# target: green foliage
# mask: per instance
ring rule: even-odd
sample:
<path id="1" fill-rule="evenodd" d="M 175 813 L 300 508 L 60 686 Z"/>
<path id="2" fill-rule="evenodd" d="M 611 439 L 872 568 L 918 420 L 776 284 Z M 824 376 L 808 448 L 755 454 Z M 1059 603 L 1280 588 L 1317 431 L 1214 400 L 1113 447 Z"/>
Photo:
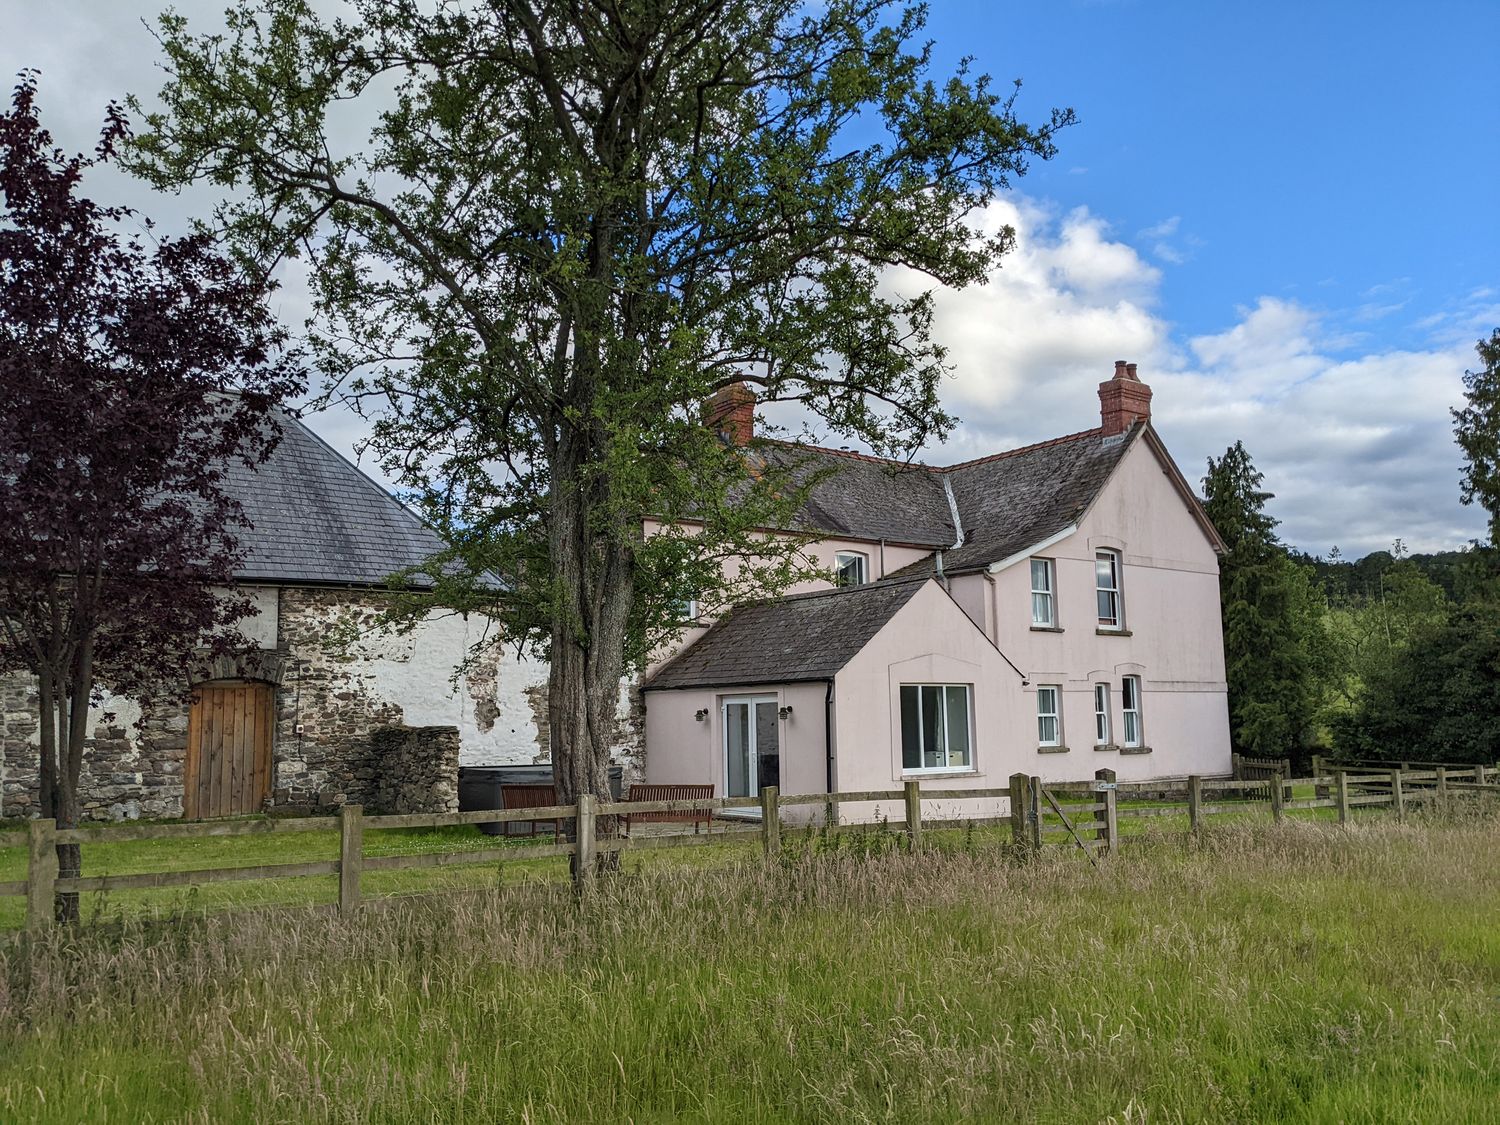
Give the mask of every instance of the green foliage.
<path id="1" fill-rule="evenodd" d="M 1456 439 L 1468 460 L 1462 479 L 1462 499 L 1465 504 L 1477 502 L 1489 513 L 1489 532 L 1492 545 L 1500 548 L 1500 329 L 1496 329 L 1489 339 L 1477 341 L 1476 349 L 1482 364 L 1479 370 L 1466 372 L 1464 379 L 1466 404 L 1462 409 L 1453 410 Z"/>
<path id="2" fill-rule="evenodd" d="M 826 432 L 902 455 L 947 432 L 952 422 L 937 400 L 947 357 L 933 337 L 931 292 L 885 285 L 892 265 L 946 287 L 980 282 L 1015 241 L 1010 228 L 985 237 L 968 221 L 1035 158 L 1048 159 L 1071 110 L 1030 127 L 982 75 L 935 75 L 921 7 L 884 0 L 627 0 L 622 4 L 351 0 L 352 20 L 324 18 L 308 0 L 238 0 L 223 35 L 198 36 L 173 12 L 159 21 L 170 81 L 133 150 L 132 168 L 163 189 L 205 179 L 230 193 L 217 222 L 239 253 L 262 269 L 288 257 L 307 257 L 316 299 L 312 339 L 335 393 L 375 416 L 373 447 L 454 549 L 440 564 L 439 600 L 496 614 L 506 637 L 550 657 L 554 747 L 590 760 L 591 785 L 601 786 L 621 673 L 682 627 L 680 605 L 693 596 L 711 613 L 752 593 L 775 593 L 800 577 L 800 545 L 760 531 L 791 526 L 807 476 L 723 443 L 700 414 L 707 397 L 738 382 L 753 385 L 763 403 L 795 403 L 808 425 L 794 439 Z M 646 516 L 684 531 L 643 537 Z"/>
<path id="3" fill-rule="evenodd" d="M 1203 480 L 1206 510 L 1227 546 L 1220 565 L 1222 611 L 1232 739 L 1238 750 L 1255 755 L 1278 757 L 1299 751 L 1312 732 L 1318 700 L 1318 687 L 1314 671 L 1327 660 L 1326 635 L 1321 627 L 1323 600 L 1308 571 L 1291 560 L 1275 535 L 1276 522 L 1264 509 L 1272 494 L 1261 490 L 1263 474 L 1256 470 L 1242 443 L 1236 441 L 1219 460 L 1209 459 L 1207 476 Z"/>
<path id="4" fill-rule="evenodd" d="M 1486 764 L 1500 760 L 1500 602 L 1489 600 L 1462 604 L 1435 624 L 1427 623 L 1412 631 L 1400 649 L 1366 664 L 1355 708 L 1334 722 L 1338 750 L 1342 756 Z"/>

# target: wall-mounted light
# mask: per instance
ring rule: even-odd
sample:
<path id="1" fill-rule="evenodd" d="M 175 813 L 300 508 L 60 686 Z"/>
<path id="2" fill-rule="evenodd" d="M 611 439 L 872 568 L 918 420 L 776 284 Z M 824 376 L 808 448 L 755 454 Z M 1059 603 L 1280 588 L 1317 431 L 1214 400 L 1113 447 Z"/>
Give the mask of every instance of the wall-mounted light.
<path id="1" fill-rule="evenodd" d="M 783 720 L 789 719 L 793 713 L 793 707 L 789 705 L 780 708 L 778 713 L 780 718 Z"/>
<path id="2" fill-rule="evenodd" d="M 695 720 L 699 722 L 706 721 L 709 713 L 708 708 L 701 708 L 696 711 L 695 716 Z"/>

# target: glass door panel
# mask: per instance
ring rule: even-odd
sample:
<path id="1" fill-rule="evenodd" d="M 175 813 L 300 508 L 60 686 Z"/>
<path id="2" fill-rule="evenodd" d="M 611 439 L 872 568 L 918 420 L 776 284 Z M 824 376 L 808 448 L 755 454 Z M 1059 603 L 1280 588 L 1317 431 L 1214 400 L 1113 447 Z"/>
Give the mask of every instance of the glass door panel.
<path id="1" fill-rule="evenodd" d="M 767 786 L 780 786 L 778 702 L 774 699 L 756 701 L 755 758 L 757 767 L 756 792 Z"/>
<path id="2" fill-rule="evenodd" d="M 751 702 L 731 701 L 724 704 L 726 763 L 726 797 L 751 796 L 755 794 L 754 783 L 755 765 L 753 759 L 753 734 L 750 722 Z"/>

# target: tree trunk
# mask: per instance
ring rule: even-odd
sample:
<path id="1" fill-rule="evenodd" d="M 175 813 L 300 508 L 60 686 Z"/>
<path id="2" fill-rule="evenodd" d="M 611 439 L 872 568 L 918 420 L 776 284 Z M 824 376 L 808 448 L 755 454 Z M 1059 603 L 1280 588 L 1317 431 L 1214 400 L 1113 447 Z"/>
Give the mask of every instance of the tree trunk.
<path id="1" fill-rule="evenodd" d="M 87 730 L 89 703 L 92 692 L 92 641 L 86 639 L 80 646 L 65 698 L 59 698 L 59 761 L 56 816 L 58 829 L 78 828 L 81 802 L 78 791 Z M 82 873 L 81 846 L 76 844 L 58 844 L 59 878 L 78 878 Z M 56 917 L 59 922 L 77 922 L 80 917 L 80 898 L 78 892 L 66 892 L 56 895 Z"/>
<path id="2" fill-rule="evenodd" d="M 550 747 L 560 800 L 569 804 L 584 792 L 604 801 L 612 799 L 609 783 L 610 753 L 617 733 L 620 686 L 624 670 L 624 637 L 633 599 L 633 544 L 613 528 L 603 535 L 595 534 L 594 521 L 598 515 L 578 478 L 578 435 L 563 433 L 553 460 L 550 554 L 555 576 L 549 694 Z M 599 870 L 618 867 L 618 852 L 600 856 Z M 613 833 L 612 817 L 598 826 L 601 836 Z"/>

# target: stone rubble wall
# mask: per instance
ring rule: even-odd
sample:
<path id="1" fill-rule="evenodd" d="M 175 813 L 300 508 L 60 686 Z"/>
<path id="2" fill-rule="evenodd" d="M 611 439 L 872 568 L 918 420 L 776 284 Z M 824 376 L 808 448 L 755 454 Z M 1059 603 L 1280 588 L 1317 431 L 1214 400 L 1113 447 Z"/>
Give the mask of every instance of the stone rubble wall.
<path id="1" fill-rule="evenodd" d="M 435 813 L 458 811 L 457 781 L 460 750 L 459 730 L 455 727 L 387 727 L 373 731 L 369 739 L 375 774 L 372 790 L 367 800 L 366 812 L 378 814 Z"/>
<path id="2" fill-rule="evenodd" d="M 450 733 L 424 736 L 410 744 L 438 753 L 451 780 L 455 805 L 457 765 L 546 764 L 550 759 L 544 664 L 495 648 L 455 681 L 453 674 L 484 626 L 452 615 L 435 617 L 403 637 L 373 628 L 387 597 L 379 591 L 287 588 L 262 602 L 276 613 L 275 629 L 263 629 L 277 647 L 202 671 L 201 679 L 250 678 L 276 684 L 271 805 L 279 807 L 326 808 L 345 803 L 380 804 L 421 798 L 431 805 L 448 804 L 442 780 L 405 765 L 383 782 L 381 756 L 371 749 L 377 732 L 389 728 Z M 92 713 L 82 783 L 85 818 L 96 820 L 180 817 L 190 704 L 185 692 L 165 693 L 145 701 L 106 698 Z M 36 693 L 30 677 L 0 677 L 0 817 L 39 816 Z M 644 723 L 639 691 L 622 684 L 615 762 L 625 765 L 628 780 L 644 776 Z M 338 634 L 357 637 L 350 645 L 329 643 Z"/>

